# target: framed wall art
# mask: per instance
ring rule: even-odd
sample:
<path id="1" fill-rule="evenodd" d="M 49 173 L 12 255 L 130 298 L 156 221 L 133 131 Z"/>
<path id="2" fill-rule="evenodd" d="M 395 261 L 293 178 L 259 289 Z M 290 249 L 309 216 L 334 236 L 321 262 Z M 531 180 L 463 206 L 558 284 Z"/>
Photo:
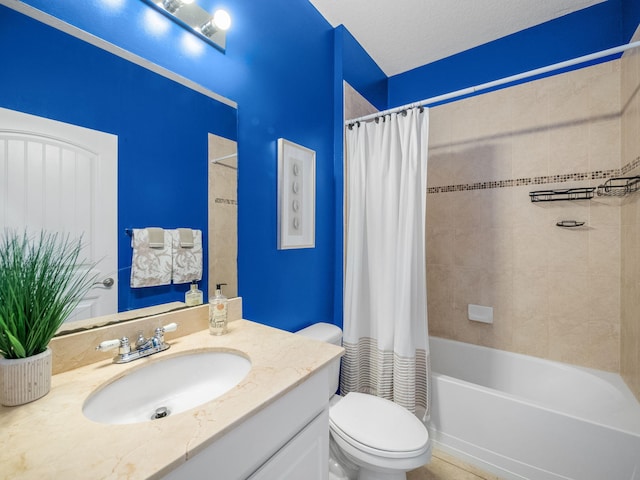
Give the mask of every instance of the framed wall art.
<path id="1" fill-rule="evenodd" d="M 278 249 L 315 248 L 315 151 L 281 138 L 278 143 Z"/>

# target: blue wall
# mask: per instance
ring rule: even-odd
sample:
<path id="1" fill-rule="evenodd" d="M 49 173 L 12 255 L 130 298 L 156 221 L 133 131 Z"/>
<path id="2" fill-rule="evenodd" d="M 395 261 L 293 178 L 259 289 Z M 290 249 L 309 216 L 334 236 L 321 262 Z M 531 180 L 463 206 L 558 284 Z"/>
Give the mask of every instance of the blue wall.
<path id="1" fill-rule="evenodd" d="M 380 111 L 387 108 L 387 77 L 380 68 L 364 49 L 344 26 L 340 25 L 335 29 L 336 35 L 336 43 L 340 42 L 341 48 L 340 52 L 342 69 L 342 79 L 346 81 Z"/>
<path id="2" fill-rule="evenodd" d="M 203 7 L 226 7 L 233 19 L 225 54 L 201 42 L 138 0 L 55 0 L 24 0 L 24 2 L 179 74 L 238 102 L 239 182 L 239 290 L 244 299 L 244 317 L 291 331 L 316 321 L 341 321 L 342 257 L 342 80 L 347 80 L 372 103 L 381 108 L 407 103 L 626 42 L 640 15 L 636 0 L 613 0 L 386 80 L 385 76 L 346 30 L 340 28 L 333 30 L 307 0 L 271 0 L 267 3 L 253 0 L 198 0 Z M 277 191 L 276 142 L 280 136 L 317 151 L 316 249 L 278 251 L 276 247 Z M 199 198 L 193 201 L 199 222 L 206 217 L 206 204 Z M 5 50 L 15 49 L 14 39 L 5 33 L 1 43 Z M 121 77 L 115 74 L 105 89 L 121 89 Z M 48 99 L 25 101 L 44 105 L 34 111 L 46 115 Z M 102 114 L 86 110 L 83 115 L 93 119 L 98 129 Z M 159 112 L 147 104 L 166 124 L 169 110 Z M 59 107 L 72 117 L 74 109 L 64 105 Z M 145 87 L 159 81 L 138 79 Z M 174 222 L 173 217 L 161 217 L 158 222 Z M 34 79 L 21 79 L 31 88 Z M 51 39 L 53 51 L 60 39 Z M 203 113 L 205 124 L 213 120 Z M 45 79 L 52 73 L 42 70 Z M 14 54 L 11 61 L 21 62 Z M 194 130 L 185 128 L 185 136 Z M 21 38 L 26 44 L 34 40 Z"/>
<path id="3" fill-rule="evenodd" d="M 335 247 L 333 288 L 334 292 L 333 317 L 336 324 L 342 325 L 343 313 L 343 263 L 344 247 L 343 243 L 344 227 L 344 204 L 343 200 L 344 182 L 344 163 L 343 159 L 344 143 L 343 127 L 344 119 L 343 103 L 344 99 L 344 92 L 343 81 L 347 82 L 369 101 L 373 105 L 380 110 L 387 109 L 387 78 L 384 73 L 346 28 L 340 25 L 334 31 L 335 38 L 333 55 L 334 71 L 334 87 L 333 96 L 334 112 L 333 116 L 334 134 L 334 163 L 335 207 L 334 211 L 335 231 Z"/>
<path id="4" fill-rule="evenodd" d="M 246 59 L 246 67 L 251 73 L 251 82 L 231 96 L 239 102 L 239 158 L 240 166 L 239 189 L 239 260 L 240 292 L 243 297 L 244 317 L 278 327 L 293 330 L 320 321 L 333 321 L 335 236 L 334 217 L 333 86 L 333 30 L 309 2 L 284 0 L 264 2 L 246 0 L 233 3 L 244 6 L 242 12 L 237 12 L 249 25 L 242 33 L 240 58 Z M 314 249 L 277 250 L 277 188 L 276 147 L 279 136 L 316 151 L 316 236 Z"/>
<path id="5" fill-rule="evenodd" d="M 118 135 L 118 225 L 119 311 L 175 300 L 183 300 L 188 284 L 140 289 L 129 289 L 131 257 L 130 239 L 125 233 L 125 228 L 151 226 L 175 227 L 186 226 L 202 230 L 206 242 L 207 224 L 207 133 L 211 132 L 235 140 L 237 115 L 234 109 L 5 7 L 0 7 L 0 51 L 5 65 L 0 80 L 0 106 Z M 202 285 L 206 289 L 207 281 L 205 269 Z M 206 205 L 196 209 L 192 205 Z"/>
<path id="6" fill-rule="evenodd" d="M 24 0 L 30 5 L 192 80 L 238 103 L 239 177 L 238 181 L 239 293 L 243 296 L 244 316 L 263 323 L 291 330 L 319 321 L 333 321 L 335 250 L 334 212 L 335 208 L 333 130 L 333 30 L 308 1 L 272 0 L 265 2 L 250 0 L 235 0 L 224 5 L 232 16 L 233 24 L 227 36 L 227 49 L 225 54 L 202 42 L 193 42 L 194 37 L 138 0 L 121 1 Z M 277 199 L 277 179 L 276 144 L 280 136 L 316 151 L 316 249 L 279 251 L 276 247 Z M 207 204 L 196 197 L 191 206 L 205 218 Z M 201 7 L 213 7 L 213 1 L 200 0 Z M 166 114 L 159 115 L 167 123 L 170 119 Z"/>
<path id="7" fill-rule="evenodd" d="M 489 43 L 389 78 L 389 106 L 394 107 L 491 81 L 621 45 L 629 41 L 632 32 L 623 32 L 623 3 L 619 0 L 607 1 L 505 37 Z M 627 17 L 628 31 L 638 26 L 638 7 L 635 6 L 635 21 Z M 637 0 L 624 0 L 625 5 L 638 4 Z M 630 6 L 627 13 L 631 16 Z"/>
<path id="8" fill-rule="evenodd" d="M 640 2 L 637 0 L 622 0 L 622 31 L 623 37 L 626 42 L 630 41 L 639 25 L 640 21 Z"/>

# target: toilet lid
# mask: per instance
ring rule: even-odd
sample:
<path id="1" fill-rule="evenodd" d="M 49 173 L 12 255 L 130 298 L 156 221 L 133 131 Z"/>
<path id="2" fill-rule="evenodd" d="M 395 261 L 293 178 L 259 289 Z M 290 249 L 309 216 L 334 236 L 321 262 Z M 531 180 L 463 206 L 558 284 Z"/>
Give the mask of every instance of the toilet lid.
<path id="1" fill-rule="evenodd" d="M 393 452 L 416 452 L 426 449 L 428 441 L 428 433 L 423 423 L 408 410 L 388 400 L 371 395 L 354 392 L 350 392 L 329 410 L 330 422 L 338 429 L 337 433 L 342 432 L 364 446 L 380 451 Z"/>

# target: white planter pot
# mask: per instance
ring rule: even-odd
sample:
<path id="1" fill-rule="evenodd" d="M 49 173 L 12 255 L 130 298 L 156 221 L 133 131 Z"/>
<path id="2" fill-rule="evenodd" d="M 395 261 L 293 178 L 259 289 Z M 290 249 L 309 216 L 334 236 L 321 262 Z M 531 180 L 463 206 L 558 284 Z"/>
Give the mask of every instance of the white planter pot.
<path id="1" fill-rule="evenodd" d="M 44 353 L 21 359 L 6 359 L 0 356 L 0 404 L 7 406 L 21 405 L 35 400 L 45 395 L 50 391 L 52 371 L 52 350 L 48 348 Z"/>

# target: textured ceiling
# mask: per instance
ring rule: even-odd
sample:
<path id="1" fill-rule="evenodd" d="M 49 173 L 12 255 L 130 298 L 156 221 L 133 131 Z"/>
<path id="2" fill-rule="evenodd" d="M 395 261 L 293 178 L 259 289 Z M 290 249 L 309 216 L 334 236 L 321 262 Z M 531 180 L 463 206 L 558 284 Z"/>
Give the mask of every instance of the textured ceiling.
<path id="1" fill-rule="evenodd" d="M 376 0 L 309 0 L 333 27 L 343 24 L 388 76 L 395 75 L 455 54 L 581 9 L 600 3 L 605 0 Z"/>

